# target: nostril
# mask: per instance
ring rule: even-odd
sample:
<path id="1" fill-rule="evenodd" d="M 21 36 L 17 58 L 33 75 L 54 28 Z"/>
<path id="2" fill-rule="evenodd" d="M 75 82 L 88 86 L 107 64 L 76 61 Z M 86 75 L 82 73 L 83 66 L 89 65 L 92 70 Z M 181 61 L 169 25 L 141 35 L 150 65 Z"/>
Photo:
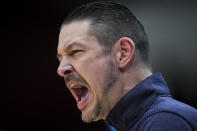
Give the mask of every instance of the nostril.
<path id="1" fill-rule="evenodd" d="M 70 74 L 72 72 L 70 70 L 66 70 L 65 72 L 64 70 L 64 75 Z"/>
<path id="2" fill-rule="evenodd" d="M 61 64 L 58 69 L 58 74 L 63 77 L 65 77 L 71 73 L 72 73 L 73 69 L 71 65 L 67 65 Z"/>

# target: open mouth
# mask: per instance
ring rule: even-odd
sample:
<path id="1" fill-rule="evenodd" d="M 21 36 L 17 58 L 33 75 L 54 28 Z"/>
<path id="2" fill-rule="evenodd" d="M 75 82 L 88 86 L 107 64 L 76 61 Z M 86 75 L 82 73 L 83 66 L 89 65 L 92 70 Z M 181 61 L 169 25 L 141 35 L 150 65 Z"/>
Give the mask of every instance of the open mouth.
<path id="1" fill-rule="evenodd" d="M 88 94 L 90 94 L 87 87 L 78 83 L 78 84 L 76 83 L 74 84 L 69 84 L 68 88 L 70 89 L 70 90 L 77 102 L 77 105 L 80 110 L 84 108 L 85 106 L 86 105 L 87 105 L 89 98 L 90 95 Z"/>
<path id="2" fill-rule="evenodd" d="M 86 95 L 88 91 L 88 89 L 84 86 L 77 86 L 73 88 L 71 88 L 71 91 L 75 94 L 77 99 L 76 98 L 77 102 L 80 102 Z"/>

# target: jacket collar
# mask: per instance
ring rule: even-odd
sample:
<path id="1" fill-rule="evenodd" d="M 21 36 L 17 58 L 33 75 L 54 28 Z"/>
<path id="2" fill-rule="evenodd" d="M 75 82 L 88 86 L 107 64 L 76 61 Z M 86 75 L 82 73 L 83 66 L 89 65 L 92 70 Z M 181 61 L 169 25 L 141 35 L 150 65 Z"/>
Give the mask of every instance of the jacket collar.
<path id="1" fill-rule="evenodd" d="M 162 73 L 157 73 L 148 77 L 144 80 L 138 84 L 131 90 L 117 103 L 108 116 L 105 122 L 105 123 L 114 126 L 116 129 L 121 130 L 119 129 L 127 130 L 127 129 L 132 127 L 136 122 L 145 112 L 152 104 L 158 95 L 170 95 L 170 93 L 166 83 L 161 74 Z"/>

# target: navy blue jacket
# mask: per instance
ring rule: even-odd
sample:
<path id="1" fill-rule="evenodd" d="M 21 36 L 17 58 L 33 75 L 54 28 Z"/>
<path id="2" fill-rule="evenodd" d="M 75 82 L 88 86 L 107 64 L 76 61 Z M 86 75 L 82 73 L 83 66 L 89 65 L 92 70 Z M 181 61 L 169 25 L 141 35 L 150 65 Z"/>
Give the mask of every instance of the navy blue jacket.
<path id="1" fill-rule="evenodd" d="M 108 116 L 105 122 L 108 125 L 113 126 L 116 130 L 121 131 L 197 131 L 197 110 L 190 106 L 176 100 L 171 97 L 169 90 L 165 81 L 160 73 L 157 73 L 150 76 L 141 82 L 137 85 L 131 90 L 117 103 Z"/>

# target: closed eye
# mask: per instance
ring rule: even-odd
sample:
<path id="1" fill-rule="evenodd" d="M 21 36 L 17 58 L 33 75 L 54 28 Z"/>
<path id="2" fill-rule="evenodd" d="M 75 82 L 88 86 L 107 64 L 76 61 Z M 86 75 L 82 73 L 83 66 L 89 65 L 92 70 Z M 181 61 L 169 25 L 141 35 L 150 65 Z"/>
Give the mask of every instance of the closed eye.
<path id="1" fill-rule="evenodd" d="M 82 50 L 72 50 L 69 54 L 69 56 L 73 56 L 78 53 L 84 51 Z"/>

